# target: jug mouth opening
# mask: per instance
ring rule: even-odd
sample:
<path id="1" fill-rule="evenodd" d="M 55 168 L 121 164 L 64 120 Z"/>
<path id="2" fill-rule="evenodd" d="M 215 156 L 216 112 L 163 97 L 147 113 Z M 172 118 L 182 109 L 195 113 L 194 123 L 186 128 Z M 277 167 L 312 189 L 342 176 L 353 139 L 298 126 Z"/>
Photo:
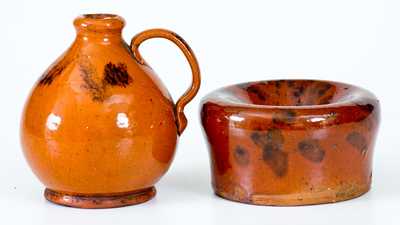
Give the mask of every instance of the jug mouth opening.
<path id="1" fill-rule="evenodd" d="M 119 16 L 115 14 L 104 13 L 100 13 L 98 14 L 83 14 L 82 17 L 90 19 L 102 19 L 100 20 L 108 19 L 112 19 L 118 17 L 119 17 Z"/>
<path id="2" fill-rule="evenodd" d="M 74 21 L 74 25 L 78 31 L 81 30 L 94 31 L 99 32 L 104 31 L 102 32 L 109 31 L 121 31 L 125 24 L 125 22 L 123 18 L 115 14 L 101 13 L 97 14 L 84 14 L 77 17 Z"/>

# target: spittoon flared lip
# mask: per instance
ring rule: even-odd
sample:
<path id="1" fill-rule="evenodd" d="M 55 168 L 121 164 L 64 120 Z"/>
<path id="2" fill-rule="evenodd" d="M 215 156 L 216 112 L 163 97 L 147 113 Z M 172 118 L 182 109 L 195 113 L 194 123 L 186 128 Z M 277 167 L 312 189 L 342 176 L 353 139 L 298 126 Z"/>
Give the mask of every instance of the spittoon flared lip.
<path id="1" fill-rule="evenodd" d="M 219 88 L 214 90 L 205 96 L 201 100 L 201 104 L 204 104 L 206 102 L 211 102 L 222 106 L 227 108 L 231 107 L 247 109 L 286 109 L 307 110 L 324 109 L 335 108 L 345 106 L 355 106 L 359 104 L 379 103 L 379 101 L 375 95 L 371 92 L 361 87 L 354 85 L 342 82 L 328 80 L 312 79 L 274 79 L 270 80 L 261 80 L 238 83 L 225 86 Z M 242 86 L 252 84 L 272 82 L 285 82 L 289 81 L 298 82 L 303 82 L 308 81 L 325 83 L 335 85 L 340 85 L 345 87 L 351 89 L 351 91 L 346 98 L 339 101 L 329 103 L 325 104 L 303 105 L 269 105 L 257 104 L 246 102 L 234 95 L 226 93 L 225 91 L 236 86 Z"/>

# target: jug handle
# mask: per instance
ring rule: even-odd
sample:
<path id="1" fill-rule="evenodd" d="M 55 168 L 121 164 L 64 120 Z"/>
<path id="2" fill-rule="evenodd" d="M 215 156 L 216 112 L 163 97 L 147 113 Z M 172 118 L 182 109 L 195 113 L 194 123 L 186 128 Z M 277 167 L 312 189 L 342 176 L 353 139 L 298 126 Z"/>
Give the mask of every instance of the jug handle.
<path id="1" fill-rule="evenodd" d="M 192 73 L 192 81 L 191 85 L 185 92 L 178 100 L 175 105 L 174 112 L 175 112 L 177 129 L 178 135 L 181 135 L 187 125 L 187 121 L 186 117 L 184 113 L 184 108 L 188 102 L 189 102 L 194 98 L 198 91 L 200 86 L 200 71 L 198 63 L 196 58 L 193 52 L 188 44 L 177 34 L 171 31 L 164 29 L 150 29 L 139 33 L 132 38 L 130 47 L 136 60 L 141 64 L 144 65 L 145 63 L 138 49 L 141 43 L 149 39 L 156 38 L 164 38 L 169 40 L 179 47 L 185 56 L 190 66 Z"/>

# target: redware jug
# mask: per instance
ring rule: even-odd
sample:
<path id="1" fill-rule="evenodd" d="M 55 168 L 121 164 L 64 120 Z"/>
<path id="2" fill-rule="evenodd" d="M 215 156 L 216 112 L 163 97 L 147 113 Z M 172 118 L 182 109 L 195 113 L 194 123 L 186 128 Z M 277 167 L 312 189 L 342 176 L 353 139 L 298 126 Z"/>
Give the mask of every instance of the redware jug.
<path id="1" fill-rule="evenodd" d="M 121 37 L 124 20 L 117 15 L 105 14 L 86 14 L 75 19 L 74 24 L 77 31 L 76 39 L 71 46 L 43 75 L 35 85 L 25 105 L 21 123 L 21 141 L 25 156 L 33 171 L 46 187 L 45 196 L 49 201 L 63 205 L 86 208 L 106 208 L 137 204 L 151 199 L 155 194 L 154 185 L 167 170 L 173 158 L 178 137 L 185 129 L 187 121 L 183 112 L 184 107 L 196 94 L 200 85 L 200 71 L 195 55 L 183 39 L 173 32 L 162 29 L 147 30 L 133 37 L 130 47 Z M 150 38 L 165 38 L 173 42 L 182 50 L 191 67 L 192 73 L 192 84 L 182 97 L 174 104 L 168 92 L 152 69 L 143 59 L 138 50 L 140 44 Z"/>

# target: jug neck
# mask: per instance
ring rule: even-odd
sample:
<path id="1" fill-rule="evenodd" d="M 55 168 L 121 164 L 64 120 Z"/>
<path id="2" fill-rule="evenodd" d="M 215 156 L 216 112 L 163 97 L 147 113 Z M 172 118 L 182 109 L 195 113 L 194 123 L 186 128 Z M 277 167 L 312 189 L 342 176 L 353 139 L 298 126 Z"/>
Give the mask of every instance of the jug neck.
<path id="1" fill-rule="evenodd" d="M 125 24 L 125 22 L 123 18 L 117 15 L 111 14 L 85 14 L 80 16 L 79 16 L 74 20 L 74 24 L 77 34 L 77 40 L 90 41 L 103 41 L 101 42 L 122 41 L 122 30 Z"/>

